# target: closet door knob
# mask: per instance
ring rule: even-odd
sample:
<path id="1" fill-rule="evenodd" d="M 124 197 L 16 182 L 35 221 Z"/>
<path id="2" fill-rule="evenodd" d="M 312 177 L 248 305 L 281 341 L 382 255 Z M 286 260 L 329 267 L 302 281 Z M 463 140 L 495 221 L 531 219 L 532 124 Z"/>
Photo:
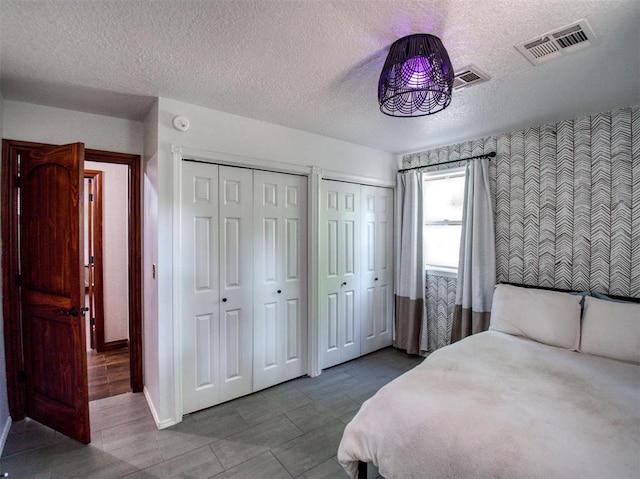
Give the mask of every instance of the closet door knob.
<path id="1" fill-rule="evenodd" d="M 345 282 L 342 283 L 342 286 L 346 286 L 347 284 L 346 280 Z"/>
<path id="2" fill-rule="evenodd" d="M 277 293 L 280 294 L 282 293 L 282 290 L 279 289 L 278 291 L 277 289 Z"/>
<path id="3" fill-rule="evenodd" d="M 373 281 L 378 281 L 379 278 L 377 277 L 373 279 L 375 280 Z"/>
<path id="4" fill-rule="evenodd" d="M 222 298 L 222 302 L 227 302 L 227 298 Z"/>

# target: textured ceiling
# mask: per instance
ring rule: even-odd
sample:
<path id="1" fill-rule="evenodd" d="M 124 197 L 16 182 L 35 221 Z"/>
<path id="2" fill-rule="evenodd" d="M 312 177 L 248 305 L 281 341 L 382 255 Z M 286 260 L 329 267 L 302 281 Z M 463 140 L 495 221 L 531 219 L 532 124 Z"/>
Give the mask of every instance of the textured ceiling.
<path id="1" fill-rule="evenodd" d="M 14 1 L 0 0 L 0 87 L 4 98 L 138 120 L 142 119 L 156 96 L 171 98 L 396 153 L 429 148 L 491 134 L 640 103 L 640 2 L 636 0 L 325 0 L 218 0 L 200 1 L 154 0 Z M 377 101 L 377 80 L 389 47 L 395 39 L 411 33 L 433 33 L 442 39 L 456 69 L 472 63 L 491 76 L 491 81 L 455 93 L 450 107 L 442 112 L 423 118 L 391 118 L 380 113 Z M 586 17 L 601 44 L 575 54 L 534 67 L 517 52 L 513 45 Z"/>

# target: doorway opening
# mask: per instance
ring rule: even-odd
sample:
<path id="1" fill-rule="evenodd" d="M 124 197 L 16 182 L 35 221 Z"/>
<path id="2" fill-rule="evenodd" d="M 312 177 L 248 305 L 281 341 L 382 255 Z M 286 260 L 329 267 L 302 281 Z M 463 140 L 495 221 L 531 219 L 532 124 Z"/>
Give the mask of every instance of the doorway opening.
<path id="1" fill-rule="evenodd" d="M 54 145 L 8 140 L 3 140 L 2 184 L 2 221 L 3 305 L 8 397 L 10 413 L 14 421 L 24 418 L 26 414 L 26 401 L 22 321 L 20 301 L 20 276 L 19 216 L 20 200 L 17 191 L 19 184 L 20 158 L 34 151 Z M 126 177 L 127 217 L 126 221 L 127 255 L 126 283 L 128 297 L 120 301 L 126 305 L 128 320 L 126 345 L 129 355 L 129 387 L 134 392 L 141 392 L 143 387 L 142 348 L 142 283 L 141 238 L 141 170 L 140 155 L 135 155 L 85 149 L 85 161 L 126 166 Z"/>
<path id="2" fill-rule="evenodd" d="M 85 319 L 86 327 L 87 361 L 89 400 L 101 399 L 131 391 L 130 381 L 128 287 L 128 226 L 127 222 L 128 208 L 127 188 L 128 178 L 128 165 L 91 161 L 86 160 L 84 164 L 84 216 L 85 230 L 84 253 L 85 283 L 85 304 L 89 310 Z"/>

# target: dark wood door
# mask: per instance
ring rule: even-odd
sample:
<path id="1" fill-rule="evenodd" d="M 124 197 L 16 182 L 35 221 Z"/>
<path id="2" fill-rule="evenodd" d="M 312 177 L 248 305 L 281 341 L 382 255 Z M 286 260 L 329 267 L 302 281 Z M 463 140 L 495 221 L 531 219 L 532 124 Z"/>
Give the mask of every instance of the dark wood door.
<path id="1" fill-rule="evenodd" d="M 26 382 L 26 415 L 83 443 L 90 443 L 90 435 L 85 328 L 83 315 L 84 301 L 83 228 L 83 178 L 84 144 L 78 143 L 35 151 L 23 157 L 20 167 L 21 182 L 20 227 L 20 253 L 24 355 Z"/>

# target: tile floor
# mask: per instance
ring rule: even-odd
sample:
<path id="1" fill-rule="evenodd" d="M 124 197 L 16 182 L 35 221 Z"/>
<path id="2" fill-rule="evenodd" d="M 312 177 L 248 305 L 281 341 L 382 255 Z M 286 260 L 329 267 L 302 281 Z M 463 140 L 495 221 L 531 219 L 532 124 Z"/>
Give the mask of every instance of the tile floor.
<path id="1" fill-rule="evenodd" d="M 405 354 L 392 348 L 388 348 L 327 370 L 318 378 L 301 378 L 186 416 L 180 424 L 160 431 L 156 427 L 143 395 L 128 393 L 91 402 L 92 443 L 84 446 L 28 419 L 13 424 L 0 461 L 0 474 L 7 472 L 9 478 L 27 479 L 80 478 L 213 478 L 219 479 L 284 478 L 342 478 L 347 477 L 336 461 L 336 454 L 343 430 L 363 402 L 389 381 L 421 362 L 423 358 Z M 374 478 L 378 475 L 373 469 L 368 476 Z"/>

